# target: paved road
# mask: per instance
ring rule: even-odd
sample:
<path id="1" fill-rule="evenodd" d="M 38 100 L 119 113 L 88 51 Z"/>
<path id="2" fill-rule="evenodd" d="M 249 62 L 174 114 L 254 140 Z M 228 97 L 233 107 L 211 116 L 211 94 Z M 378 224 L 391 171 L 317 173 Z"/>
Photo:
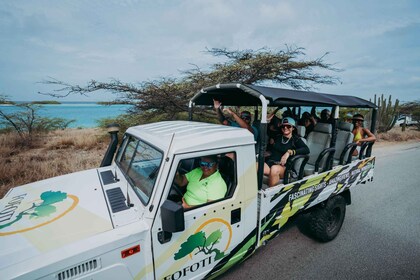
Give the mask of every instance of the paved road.
<path id="1" fill-rule="evenodd" d="M 314 241 L 300 233 L 295 225 L 291 225 L 280 235 L 258 251 L 248 260 L 234 268 L 219 279 L 360 279 L 420 279 L 420 142 L 406 145 L 392 145 L 374 149 L 374 153 L 377 157 L 375 168 L 374 182 L 358 186 L 352 193 L 352 205 L 348 206 L 345 221 L 340 233 L 334 241 L 324 244 Z"/>

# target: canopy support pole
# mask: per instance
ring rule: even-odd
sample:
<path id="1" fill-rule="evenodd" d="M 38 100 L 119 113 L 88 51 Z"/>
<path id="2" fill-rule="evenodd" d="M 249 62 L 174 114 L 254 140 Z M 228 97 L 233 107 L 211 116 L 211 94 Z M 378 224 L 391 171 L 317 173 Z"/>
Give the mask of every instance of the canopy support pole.
<path id="1" fill-rule="evenodd" d="M 189 104 L 189 109 L 188 111 L 189 121 L 192 121 L 193 119 L 193 103 L 190 99 Z"/>
<path id="2" fill-rule="evenodd" d="M 261 120 L 259 132 L 261 134 L 259 135 L 260 141 L 258 153 L 257 163 L 258 163 L 257 177 L 258 183 L 258 190 L 262 190 L 263 177 L 264 173 L 264 156 L 266 148 L 267 142 L 267 115 L 268 109 L 267 109 L 269 102 L 263 95 L 259 96 L 262 105 Z"/>
<path id="3" fill-rule="evenodd" d="M 371 130 L 372 133 L 375 134 L 376 134 L 376 125 L 378 110 L 377 108 L 374 108 L 372 112 Z M 373 145 L 369 145 L 366 151 L 366 156 L 369 157 L 371 156 L 372 148 Z"/>

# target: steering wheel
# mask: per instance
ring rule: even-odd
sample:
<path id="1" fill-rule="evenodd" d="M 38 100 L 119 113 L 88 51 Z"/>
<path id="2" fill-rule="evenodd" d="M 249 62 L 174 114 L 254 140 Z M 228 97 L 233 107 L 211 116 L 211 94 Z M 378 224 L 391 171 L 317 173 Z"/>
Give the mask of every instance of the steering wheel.
<path id="1" fill-rule="evenodd" d="M 175 192 L 182 197 L 184 196 L 184 193 L 176 183 L 175 182 L 172 184 L 172 188 L 176 191 Z"/>

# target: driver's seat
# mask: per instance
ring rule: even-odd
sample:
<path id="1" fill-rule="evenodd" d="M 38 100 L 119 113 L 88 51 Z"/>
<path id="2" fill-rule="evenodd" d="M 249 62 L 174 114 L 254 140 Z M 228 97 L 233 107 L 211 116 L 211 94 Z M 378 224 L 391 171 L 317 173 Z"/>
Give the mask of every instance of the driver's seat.
<path id="1" fill-rule="evenodd" d="M 218 167 L 219 171 L 227 186 L 227 191 L 225 197 L 230 197 L 233 195 L 235 188 L 235 173 L 234 162 L 230 157 L 226 156 L 222 156 L 219 158 Z"/>

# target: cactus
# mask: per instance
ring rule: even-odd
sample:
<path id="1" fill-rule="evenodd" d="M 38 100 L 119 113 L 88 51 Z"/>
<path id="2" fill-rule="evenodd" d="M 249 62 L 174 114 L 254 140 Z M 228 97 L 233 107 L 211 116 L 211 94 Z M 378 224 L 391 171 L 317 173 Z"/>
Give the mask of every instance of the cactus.
<path id="1" fill-rule="evenodd" d="M 394 126 L 396 121 L 398 117 L 398 113 L 399 101 L 397 98 L 394 105 L 392 103 L 392 96 L 390 95 L 387 101 L 383 94 L 382 94 L 380 98 L 375 95 L 374 100 L 375 105 L 379 107 L 378 111 L 377 122 L 377 126 L 376 126 L 379 133 L 388 131 Z"/>

